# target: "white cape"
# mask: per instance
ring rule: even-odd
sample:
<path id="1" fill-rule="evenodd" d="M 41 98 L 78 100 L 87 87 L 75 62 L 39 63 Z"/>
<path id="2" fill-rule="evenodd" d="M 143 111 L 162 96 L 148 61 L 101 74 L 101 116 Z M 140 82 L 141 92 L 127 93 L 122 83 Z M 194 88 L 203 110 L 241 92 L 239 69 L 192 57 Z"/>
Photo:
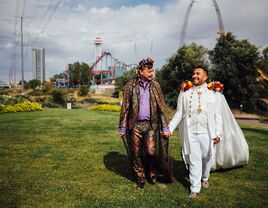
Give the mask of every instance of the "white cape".
<path id="1" fill-rule="evenodd" d="M 249 148 L 243 133 L 232 113 L 224 96 L 223 95 L 219 97 L 223 98 L 222 99 L 222 108 L 223 130 L 223 138 L 221 142 L 217 145 L 213 145 L 212 156 L 212 170 L 223 169 L 230 168 L 247 164 L 249 159 Z"/>

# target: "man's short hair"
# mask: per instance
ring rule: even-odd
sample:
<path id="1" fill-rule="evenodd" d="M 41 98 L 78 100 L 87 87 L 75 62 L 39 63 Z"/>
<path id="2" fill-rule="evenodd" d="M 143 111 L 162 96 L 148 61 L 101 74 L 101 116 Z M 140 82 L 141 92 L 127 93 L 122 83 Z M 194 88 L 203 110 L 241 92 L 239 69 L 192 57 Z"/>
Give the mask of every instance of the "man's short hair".
<path id="1" fill-rule="evenodd" d="M 143 68 L 147 66 L 152 67 L 154 62 L 154 60 L 149 57 L 145 59 L 144 59 L 139 62 L 138 67 L 137 65 L 138 70 L 142 70 Z"/>
<path id="2" fill-rule="evenodd" d="M 195 69 L 199 68 L 203 69 L 204 72 L 205 70 L 207 77 L 208 75 L 208 70 L 204 67 L 200 65 L 198 65 L 193 68 Z"/>

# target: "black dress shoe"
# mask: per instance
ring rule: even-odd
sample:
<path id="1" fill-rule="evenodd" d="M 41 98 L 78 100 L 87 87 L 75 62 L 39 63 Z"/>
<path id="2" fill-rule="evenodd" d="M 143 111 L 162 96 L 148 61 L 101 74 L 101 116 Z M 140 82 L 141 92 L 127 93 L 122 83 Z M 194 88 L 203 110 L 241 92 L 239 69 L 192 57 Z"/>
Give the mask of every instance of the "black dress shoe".
<path id="1" fill-rule="evenodd" d="M 138 182 L 137 185 L 137 189 L 144 189 L 144 182 Z"/>
<path id="2" fill-rule="evenodd" d="M 168 184 L 173 182 L 175 180 L 172 178 L 168 178 L 164 180 L 165 181 L 163 182 Z"/>
<path id="3" fill-rule="evenodd" d="M 152 177 L 150 180 L 150 183 L 154 185 L 155 183 L 156 185 L 156 180 L 157 182 L 156 177 Z"/>

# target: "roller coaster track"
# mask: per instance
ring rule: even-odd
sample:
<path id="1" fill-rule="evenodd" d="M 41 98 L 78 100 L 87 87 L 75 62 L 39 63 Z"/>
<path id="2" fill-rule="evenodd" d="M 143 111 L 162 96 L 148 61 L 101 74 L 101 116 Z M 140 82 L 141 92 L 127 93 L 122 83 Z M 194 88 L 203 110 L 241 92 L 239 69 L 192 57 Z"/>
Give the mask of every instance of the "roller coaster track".
<path id="1" fill-rule="evenodd" d="M 92 70 L 92 82 L 93 84 L 98 83 L 112 82 L 116 77 L 116 71 L 119 67 L 122 70 L 127 71 L 136 67 L 136 64 L 126 64 L 126 63 L 115 58 L 114 58 L 110 52 L 103 52 L 91 66 L 90 66 Z M 97 80 L 95 76 L 100 74 L 101 76 L 101 80 Z M 105 62 L 104 67 L 102 66 L 102 62 Z M 110 65 L 108 65 L 108 58 L 110 62 Z M 99 69 L 98 64 L 101 64 L 101 66 Z M 105 75 L 109 77 L 108 78 L 104 78 Z"/>

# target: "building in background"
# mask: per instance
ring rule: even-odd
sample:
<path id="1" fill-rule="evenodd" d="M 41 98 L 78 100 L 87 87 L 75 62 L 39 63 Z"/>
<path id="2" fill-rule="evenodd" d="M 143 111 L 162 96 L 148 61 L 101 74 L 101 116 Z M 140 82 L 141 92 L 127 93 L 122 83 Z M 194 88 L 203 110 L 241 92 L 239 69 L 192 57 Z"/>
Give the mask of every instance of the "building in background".
<path id="1" fill-rule="evenodd" d="M 32 79 L 36 79 L 42 81 L 40 82 L 44 82 L 46 80 L 45 73 L 46 75 L 45 68 L 45 49 L 43 48 L 33 48 L 32 51 Z"/>

